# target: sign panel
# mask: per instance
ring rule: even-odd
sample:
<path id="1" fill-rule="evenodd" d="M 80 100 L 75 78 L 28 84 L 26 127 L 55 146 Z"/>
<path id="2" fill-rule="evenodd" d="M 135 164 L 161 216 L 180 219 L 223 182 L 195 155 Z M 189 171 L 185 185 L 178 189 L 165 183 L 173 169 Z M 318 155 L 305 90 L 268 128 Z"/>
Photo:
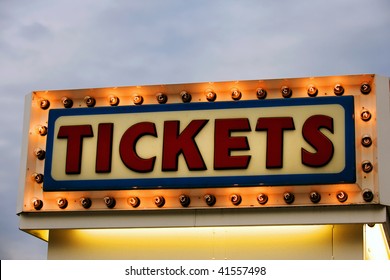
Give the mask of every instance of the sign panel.
<path id="1" fill-rule="evenodd" d="M 369 74 L 362 75 L 296 78 L 288 79 L 231 81 L 63 90 L 36 91 L 26 96 L 26 101 L 18 212 L 129 211 L 167 209 L 247 208 L 313 206 L 361 205 L 381 204 L 389 197 L 385 184 L 380 189 L 380 182 L 386 182 L 386 160 L 381 163 L 379 159 L 387 159 L 388 79 Z"/>
<path id="2" fill-rule="evenodd" d="M 169 188 L 187 188 L 249 186 L 265 186 L 352 183 L 356 181 L 354 105 L 354 96 L 329 97 L 232 101 L 152 105 L 62 109 L 52 109 L 49 113 L 43 191 L 110 190 Z"/>

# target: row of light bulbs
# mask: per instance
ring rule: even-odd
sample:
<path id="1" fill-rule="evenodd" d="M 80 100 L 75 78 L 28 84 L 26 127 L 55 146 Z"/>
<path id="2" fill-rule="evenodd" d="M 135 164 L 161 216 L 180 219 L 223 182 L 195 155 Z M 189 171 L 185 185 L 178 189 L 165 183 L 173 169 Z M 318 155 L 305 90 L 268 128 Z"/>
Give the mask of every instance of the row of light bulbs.
<path id="1" fill-rule="evenodd" d="M 293 92 L 291 88 L 287 86 L 283 86 L 280 90 L 281 94 L 283 98 L 289 98 L 292 96 Z M 231 98 L 236 101 L 242 99 L 242 92 L 236 88 L 231 89 Z M 307 93 L 309 97 L 314 97 L 318 95 L 318 91 L 317 87 L 313 85 L 309 85 L 307 89 Z M 159 104 L 163 104 L 167 103 L 168 99 L 167 95 L 163 93 L 156 93 L 156 99 Z M 371 86 L 367 81 L 361 84 L 360 90 L 362 94 L 369 94 L 371 91 Z M 188 103 L 191 102 L 192 98 L 191 94 L 185 90 L 180 93 L 181 98 L 184 103 Z M 120 102 L 120 98 L 114 95 L 108 96 L 108 101 L 109 105 L 114 106 L 118 106 Z M 90 96 L 85 96 L 84 101 L 87 107 L 93 107 L 96 105 L 96 101 L 94 97 Z M 267 90 L 264 88 L 258 88 L 256 91 L 256 95 L 258 99 L 265 99 L 267 96 Z M 218 95 L 212 90 L 206 90 L 206 99 L 211 102 L 215 101 Z M 335 95 L 339 96 L 343 95 L 345 91 L 343 86 L 340 84 L 336 84 L 333 89 Z M 61 100 L 64 107 L 67 108 L 72 108 L 73 104 L 73 100 L 67 97 L 63 97 Z M 40 104 L 40 108 L 44 110 L 48 109 L 50 106 L 50 101 L 46 99 L 41 99 Z M 141 95 L 137 95 L 133 97 L 133 102 L 135 105 L 139 105 L 143 104 L 144 99 Z"/>
<path id="2" fill-rule="evenodd" d="M 213 207 L 218 199 L 212 194 L 206 194 L 203 198 L 207 206 Z M 190 205 L 191 201 L 190 197 L 185 194 L 181 194 L 178 199 L 182 207 L 187 207 Z M 127 199 L 127 203 L 134 208 L 136 208 L 141 204 L 141 200 L 137 196 L 132 196 Z M 321 198 L 321 193 L 314 191 L 309 193 L 309 198 L 311 202 L 315 204 L 320 202 Z M 106 207 L 111 209 L 116 206 L 116 201 L 114 197 L 108 196 L 103 198 Z M 283 199 L 286 204 L 292 204 L 295 200 L 295 195 L 291 192 L 285 192 L 283 195 Z M 152 199 L 155 205 L 160 208 L 164 206 L 166 202 L 164 196 L 156 196 Z M 374 195 L 371 190 L 366 189 L 362 193 L 363 200 L 370 203 L 373 199 Z M 242 198 L 240 194 L 231 194 L 230 199 L 231 203 L 236 206 L 240 205 L 242 201 Z M 88 209 L 92 206 L 92 200 L 87 197 L 80 198 L 80 203 L 83 208 Z M 341 203 L 347 202 L 348 194 L 344 191 L 339 191 L 336 195 L 337 200 Z M 268 202 L 268 198 L 267 194 L 262 193 L 257 196 L 257 200 L 260 205 L 264 205 Z M 68 202 L 66 198 L 57 198 L 57 204 L 60 209 L 64 209 L 68 207 Z M 32 202 L 33 206 L 37 211 L 43 208 L 43 201 L 34 197 Z"/>

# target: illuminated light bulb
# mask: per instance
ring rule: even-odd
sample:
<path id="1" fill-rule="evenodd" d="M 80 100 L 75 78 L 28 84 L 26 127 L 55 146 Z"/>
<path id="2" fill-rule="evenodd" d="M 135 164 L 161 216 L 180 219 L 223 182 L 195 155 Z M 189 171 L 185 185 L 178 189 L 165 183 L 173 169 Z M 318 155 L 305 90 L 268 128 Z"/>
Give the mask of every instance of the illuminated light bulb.
<path id="1" fill-rule="evenodd" d="M 40 148 L 36 148 L 35 150 L 34 148 L 34 155 L 35 155 L 37 159 L 42 160 L 46 159 L 45 158 L 45 156 L 46 152 L 42 149 Z"/>
<path id="2" fill-rule="evenodd" d="M 108 99 L 110 106 L 118 106 L 120 101 L 120 100 L 117 96 L 111 95 L 108 98 Z"/>
<path id="3" fill-rule="evenodd" d="M 158 196 L 154 197 L 154 202 L 157 207 L 159 207 L 159 208 L 164 206 L 165 202 L 165 200 L 163 196 Z"/>
<path id="4" fill-rule="evenodd" d="M 82 197 L 81 199 L 80 197 L 80 204 L 81 204 L 83 208 L 88 209 L 92 206 L 92 200 L 90 198 L 86 197 Z"/>
<path id="5" fill-rule="evenodd" d="M 242 197 L 238 194 L 234 194 L 230 196 L 230 199 L 233 205 L 238 206 L 242 201 Z"/>
<path id="6" fill-rule="evenodd" d="M 236 101 L 241 99 L 242 98 L 242 94 L 241 91 L 235 88 L 233 90 L 232 88 L 232 92 L 231 95 L 232 99 Z"/>
<path id="7" fill-rule="evenodd" d="M 37 183 L 39 184 L 43 183 L 44 177 L 44 175 L 40 173 L 33 173 L 32 176 L 33 180 Z"/>
<path id="8" fill-rule="evenodd" d="M 204 197 L 205 201 L 208 206 L 212 206 L 215 205 L 216 201 L 216 197 L 214 195 L 210 194 L 206 194 Z"/>
<path id="9" fill-rule="evenodd" d="M 60 198 L 57 200 L 57 204 L 60 209 L 64 209 L 68 206 L 68 202 L 66 198 Z"/>
<path id="10" fill-rule="evenodd" d="M 140 199 L 137 197 L 129 197 L 127 200 L 128 204 L 134 208 L 137 208 L 140 204 Z"/>
<path id="11" fill-rule="evenodd" d="M 361 93 L 364 94 L 369 94 L 371 91 L 371 85 L 367 82 L 365 82 L 361 84 L 360 89 Z"/>
<path id="12" fill-rule="evenodd" d="M 214 91 L 210 90 L 209 89 L 206 93 L 206 99 L 210 102 L 214 102 L 216 100 L 217 96 L 217 95 Z"/>
<path id="13" fill-rule="evenodd" d="M 365 161 L 363 161 L 362 164 L 362 168 L 363 172 L 368 173 L 369 173 L 373 170 L 373 166 L 371 162 L 367 160 Z"/>
<path id="14" fill-rule="evenodd" d="M 288 204 L 292 204 L 294 202 L 295 198 L 294 194 L 290 192 L 287 192 L 283 194 L 284 201 Z"/>
<path id="15" fill-rule="evenodd" d="M 191 201 L 189 196 L 184 194 L 183 194 L 179 196 L 179 199 L 180 203 L 183 207 L 187 207 L 189 206 Z"/>
<path id="16" fill-rule="evenodd" d="M 43 201 L 39 199 L 35 198 L 33 198 L 32 203 L 33 206 L 35 210 L 41 210 L 43 206 Z"/>
<path id="17" fill-rule="evenodd" d="M 188 103 L 191 102 L 192 98 L 191 94 L 186 91 L 181 91 L 180 95 L 182 99 L 182 100 L 184 103 Z"/>
<path id="18" fill-rule="evenodd" d="M 336 84 L 334 87 L 334 94 L 338 96 L 339 96 L 343 95 L 345 90 L 344 91 L 344 87 L 340 84 Z"/>
<path id="19" fill-rule="evenodd" d="M 317 96 L 318 92 L 318 89 L 313 85 L 309 85 L 308 89 L 307 90 L 307 94 L 311 97 L 313 97 Z"/>
<path id="20" fill-rule="evenodd" d="M 133 97 L 133 103 L 136 105 L 140 105 L 142 104 L 144 100 L 142 96 L 138 95 L 137 95 Z"/>
<path id="21" fill-rule="evenodd" d="M 348 197 L 347 193 L 343 191 L 341 191 L 337 193 L 336 196 L 339 202 L 343 203 L 343 202 L 347 201 Z"/>
<path id="22" fill-rule="evenodd" d="M 364 189 L 366 190 L 363 190 L 362 195 L 364 201 L 366 202 L 370 202 L 374 199 L 374 195 L 372 191 L 368 189 Z"/>
<path id="23" fill-rule="evenodd" d="M 40 102 L 40 108 L 44 110 L 48 109 L 50 107 L 50 103 L 49 100 L 45 99 L 41 99 Z"/>
<path id="24" fill-rule="evenodd" d="M 89 107 L 94 107 L 96 105 L 96 101 L 94 97 L 89 96 L 85 96 L 84 101 L 88 108 Z"/>
<path id="25" fill-rule="evenodd" d="M 371 146 L 372 144 L 372 138 L 368 135 L 364 135 L 362 138 L 361 142 L 362 146 L 367 148 Z"/>
<path id="26" fill-rule="evenodd" d="M 115 207 L 116 203 L 116 202 L 115 198 L 108 196 L 107 196 L 103 198 L 104 202 L 105 203 L 107 207 L 111 209 Z"/>
<path id="27" fill-rule="evenodd" d="M 168 96 L 166 94 L 162 93 L 157 93 L 156 96 L 156 98 L 159 104 L 163 104 L 167 103 L 168 99 Z"/>
<path id="28" fill-rule="evenodd" d="M 46 136 L 48 131 L 47 127 L 43 125 L 38 125 L 36 128 L 37 133 L 42 136 Z"/>
<path id="29" fill-rule="evenodd" d="M 309 195 L 310 199 L 313 203 L 317 203 L 321 200 L 321 196 L 320 193 L 319 193 L 315 191 L 311 192 Z"/>
<path id="30" fill-rule="evenodd" d="M 262 205 L 266 204 L 268 201 L 268 196 L 265 194 L 262 193 L 258 195 L 257 198 L 258 203 Z"/>
<path id="31" fill-rule="evenodd" d="M 292 96 L 292 92 L 291 88 L 290 88 L 287 86 L 283 86 L 281 89 L 281 93 L 284 98 L 290 98 Z"/>
<path id="32" fill-rule="evenodd" d="M 372 116 L 370 112 L 369 111 L 365 109 L 365 111 L 364 109 L 361 113 L 361 119 L 366 122 L 370 120 Z"/>
<path id="33" fill-rule="evenodd" d="M 256 95 L 258 99 L 265 99 L 267 96 L 267 92 L 266 90 L 262 88 L 258 88 L 256 91 Z"/>
<path id="34" fill-rule="evenodd" d="M 73 104 L 73 100 L 67 97 L 62 97 L 61 101 L 62 101 L 63 106 L 66 108 L 72 108 Z"/>

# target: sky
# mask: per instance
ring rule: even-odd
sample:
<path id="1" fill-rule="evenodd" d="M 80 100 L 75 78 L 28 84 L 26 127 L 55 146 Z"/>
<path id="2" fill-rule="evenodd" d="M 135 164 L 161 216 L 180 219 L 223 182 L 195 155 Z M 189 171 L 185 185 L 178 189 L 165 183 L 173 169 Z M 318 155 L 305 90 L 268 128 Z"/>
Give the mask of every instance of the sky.
<path id="1" fill-rule="evenodd" d="M 390 0 L 327 0 L 323 1 L 227 0 L 189 0 L 185 1 L 173 0 L 56 0 L 0 0 L 0 117 L 0 180 L 0 259 L 47 259 L 47 243 L 19 230 L 16 206 L 21 150 L 24 103 L 24 96 L 35 90 L 87 88 L 237 80 L 268 79 L 373 73 L 390 77 Z"/>

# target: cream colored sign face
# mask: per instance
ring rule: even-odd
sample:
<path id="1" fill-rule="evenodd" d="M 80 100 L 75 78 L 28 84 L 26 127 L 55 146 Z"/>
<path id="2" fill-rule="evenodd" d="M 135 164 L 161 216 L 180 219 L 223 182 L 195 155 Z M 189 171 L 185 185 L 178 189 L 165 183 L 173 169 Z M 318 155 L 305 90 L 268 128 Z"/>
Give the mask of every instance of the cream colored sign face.
<path id="1" fill-rule="evenodd" d="M 117 107 L 89 108 L 66 110 L 52 110 L 49 117 L 49 130 L 45 171 L 44 190 L 88 190 L 142 188 L 156 188 L 161 187 L 172 188 L 216 186 L 281 185 L 351 182 L 355 180 L 355 165 L 353 107 L 353 97 L 272 100 L 210 103 L 176 104 L 160 106 L 149 105 L 128 107 Z"/>

